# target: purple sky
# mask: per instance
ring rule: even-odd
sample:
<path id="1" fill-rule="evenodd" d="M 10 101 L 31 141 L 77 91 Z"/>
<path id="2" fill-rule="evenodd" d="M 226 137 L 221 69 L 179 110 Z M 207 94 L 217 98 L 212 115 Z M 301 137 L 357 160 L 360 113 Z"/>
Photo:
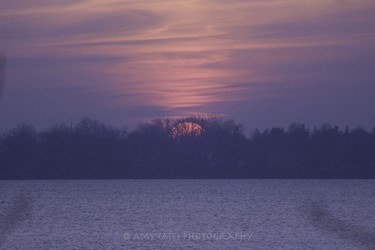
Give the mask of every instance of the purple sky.
<path id="1" fill-rule="evenodd" d="M 335 125 L 355 127 L 361 125 L 370 130 L 375 124 L 375 0 L 233 0 L 130 0 L 126 1 L 112 0 L 103 1 L 95 0 L 1 0 L 0 5 L 0 47 L 7 55 L 6 83 L 0 106 L 1 130 L 8 129 L 20 122 L 32 123 L 40 130 L 58 122 L 76 122 L 85 115 L 117 126 L 130 125 L 157 117 L 179 117 L 197 114 L 216 114 L 235 119 L 251 131 L 257 127 L 262 129 L 274 126 L 286 126 L 293 122 L 301 122 L 310 127 L 329 122 Z"/>

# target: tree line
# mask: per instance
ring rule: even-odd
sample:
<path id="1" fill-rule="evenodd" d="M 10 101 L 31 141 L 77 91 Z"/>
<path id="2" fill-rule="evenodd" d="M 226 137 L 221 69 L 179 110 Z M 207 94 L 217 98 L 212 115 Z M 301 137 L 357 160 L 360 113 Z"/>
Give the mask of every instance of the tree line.
<path id="1" fill-rule="evenodd" d="M 84 118 L 75 125 L 59 124 L 38 133 L 32 125 L 22 124 L 0 135 L 0 179 L 86 179 L 109 178 L 375 178 L 375 129 L 368 131 L 361 128 L 351 129 L 325 124 L 319 128 L 307 129 L 304 124 L 294 123 L 287 128 L 276 127 L 262 131 L 256 129 L 250 137 L 245 136 L 244 127 L 234 121 L 215 117 L 191 117 L 180 119 L 162 118 L 139 124 L 135 129 L 117 128 L 89 118 Z"/>

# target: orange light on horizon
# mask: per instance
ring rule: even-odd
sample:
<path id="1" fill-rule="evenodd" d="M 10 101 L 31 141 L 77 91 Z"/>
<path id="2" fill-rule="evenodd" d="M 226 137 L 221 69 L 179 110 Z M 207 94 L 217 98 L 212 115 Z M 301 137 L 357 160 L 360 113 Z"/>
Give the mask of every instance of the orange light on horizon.
<path id="1" fill-rule="evenodd" d="M 177 138 L 183 136 L 194 136 L 196 137 L 201 135 L 203 131 L 203 130 L 202 126 L 196 123 L 192 122 L 181 122 L 183 123 L 179 123 L 172 128 L 171 133 L 172 138 L 176 139 Z"/>

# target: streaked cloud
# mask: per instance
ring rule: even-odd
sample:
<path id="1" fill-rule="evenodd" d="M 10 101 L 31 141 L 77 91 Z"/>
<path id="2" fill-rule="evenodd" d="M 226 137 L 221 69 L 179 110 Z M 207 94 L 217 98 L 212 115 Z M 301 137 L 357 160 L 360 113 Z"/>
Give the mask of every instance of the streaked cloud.
<path id="1" fill-rule="evenodd" d="M 342 73 L 342 62 L 349 62 L 359 54 L 363 60 L 361 70 L 367 72 L 364 67 L 374 60 L 372 45 L 375 41 L 375 2 L 368 0 L 349 1 L 325 0 L 308 1 L 290 0 L 246 1 L 190 0 L 186 1 L 116 0 L 100 1 L 96 0 L 56 1 L 34 0 L 30 1 L 10 0 L 0 2 L 0 30 L 1 28 L 0 45 L 8 50 L 10 91 L 3 97 L 8 103 L 0 109 L 21 109 L 21 104 L 38 99 L 47 101 L 50 96 L 70 100 L 69 108 L 80 106 L 78 113 L 92 112 L 99 117 L 105 117 L 116 122 L 116 117 L 109 118 L 104 113 L 114 109 L 117 116 L 120 109 L 132 119 L 136 107 L 153 107 L 151 112 L 140 112 L 145 116 L 168 115 L 172 116 L 196 113 L 222 113 L 232 116 L 241 110 L 242 115 L 258 116 L 249 106 L 276 105 L 282 99 L 305 100 L 307 104 L 310 97 L 306 90 L 316 89 L 325 94 L 327 84 L 339 90 L 340 86 L 355 86 L 345 81 L 356 73 L 353 67 Z M 97 106 L 96 113 L 87 109 Z M 297 109 L 296 118 L 303 117 Z M 25 101 L 15 103 L 18 97 Z M 48 113 L 49 109 L 38 107 Z M 86 99 L 87 105 L 80 103 Z M 57 106 L 65 104 L 53 102 Z"/>

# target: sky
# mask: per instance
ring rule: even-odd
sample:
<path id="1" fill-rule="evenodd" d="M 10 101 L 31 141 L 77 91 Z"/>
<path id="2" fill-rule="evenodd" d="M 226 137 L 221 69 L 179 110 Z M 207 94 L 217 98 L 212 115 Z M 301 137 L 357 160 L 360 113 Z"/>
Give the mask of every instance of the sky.
<path id="1" fill-rule="evenodd" d="M 159 117 L 173 118 L 211 114 L 233 119 L 242 124 L 249 130 L 285 126 L 293 122 L 305 123 L 309 127 L 330 123 L 334 125 L 355 127 L 359 125 L 369 129 L 375 126 L 375 0 L 146 0 L 27 0 L 1 0 L 0 5 L 0 52 L 7 56 L 6 79 L 0 103 L 0 130 L 10 129 L 20 122 L 31 123 L 41 130 L 59 122 L 74 123 L 86 116 L 117 126 L 130 126 Z"/>

